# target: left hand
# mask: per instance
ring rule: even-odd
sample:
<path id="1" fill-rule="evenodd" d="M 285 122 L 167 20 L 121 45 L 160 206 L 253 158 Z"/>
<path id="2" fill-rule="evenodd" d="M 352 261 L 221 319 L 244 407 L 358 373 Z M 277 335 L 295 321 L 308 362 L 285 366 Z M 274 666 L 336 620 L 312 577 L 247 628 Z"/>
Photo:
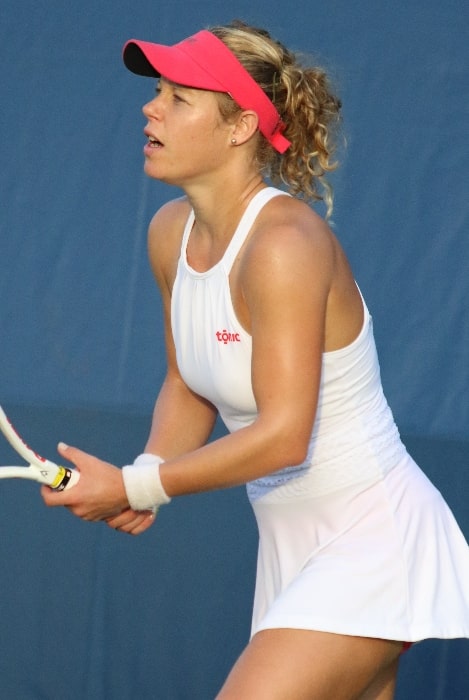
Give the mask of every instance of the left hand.
<path id="1" fill-rule="evenodd" d="M 112 528 L 121 532 L 133 535 L 137 535 L 142 533 L 148 529 L 153 523 L 157 513 L 150 510 L 144 511 L 135 511 L 130 508 L 128 508 L 115 516 L 106 519 L 106 523 Z"/>

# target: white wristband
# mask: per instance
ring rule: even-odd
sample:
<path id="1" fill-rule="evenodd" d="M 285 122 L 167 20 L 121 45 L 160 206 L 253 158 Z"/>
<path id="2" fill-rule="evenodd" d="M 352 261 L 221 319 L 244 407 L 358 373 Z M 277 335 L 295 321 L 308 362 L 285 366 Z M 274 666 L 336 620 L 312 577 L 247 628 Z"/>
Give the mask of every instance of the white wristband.
<path id="1" fill-rule="evenodd" d="M 161 505 L 169 503 L 171 499 L 166 493 L 161 482 L 159 471 L 159 465 L 165 461 L 160 457 L 152 454 L 145 453 L 138 456 L 133 464 L 122 467 L 122 472 L 125 490 L 130 505 L 132 509 L 137 511 L 153 509 Z"/>

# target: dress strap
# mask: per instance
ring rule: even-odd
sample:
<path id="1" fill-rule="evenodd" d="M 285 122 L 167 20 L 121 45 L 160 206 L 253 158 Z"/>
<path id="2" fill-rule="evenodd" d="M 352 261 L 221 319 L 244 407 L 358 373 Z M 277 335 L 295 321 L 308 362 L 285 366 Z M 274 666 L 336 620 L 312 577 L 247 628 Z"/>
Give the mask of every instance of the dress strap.
<path id="1" fill-rule="evenodd" d="M 278 195 L 290 195 L 277 188 L 271 187 L 267 187 L 255 195 L 248 205 L 238 224 L 238 225 L 220 263 L 228 275 L 238 253 L 251 229 L 254 222 L 260 211 L 269 200 Z M 187 247 L 190 235 L 194 224 L 195 218 L 194 211 L 191 210 L 186 222 L 181 242 L 181 258 L 187 262 Z"/>
<path id="2" fill-rule="evenodd" d="M 273 187 L 267 187 L 256 194 L 250 202 L 245 211 L 226 250 L 222 260 L 223 268 L 229 273 L 237 255 L 248 235 L 256 218 L 266 203 L 276 196 L 288 194 L 281 190 Z"/>
<path id="3" fill-rule="evenodd" d="M 186 259 L 186 253 L 188 241 L 194 224 L 195 218 L 194 210 L 191 209 L 187 218 L 181 242 L 181 254 L 184 259 Z"/>

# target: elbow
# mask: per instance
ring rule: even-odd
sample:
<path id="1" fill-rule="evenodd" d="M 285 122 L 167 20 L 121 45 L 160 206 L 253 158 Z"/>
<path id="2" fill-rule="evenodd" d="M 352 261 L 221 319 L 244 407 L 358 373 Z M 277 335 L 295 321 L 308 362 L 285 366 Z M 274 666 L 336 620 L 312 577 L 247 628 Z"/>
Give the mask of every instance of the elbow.
<path id="1" fill-rule="evenodd" d="M 271 416 L 257 419 L 262 432 L 262 438 L 264 454 L 272 469 L 276 470 L 289 466 L 299 466 L 307 461 L 309 453 L 312 427 L 309 421 L 293 421 L 289 415 L 287 420 L 281 420 L 277 415 L 273 421 Z"/>
<path id="2" fill-rule="evenodd" d="M 287 463 L 290 466 L 298 466 L 302 464 L 307 460 L 308 454 L 308 444 L 304 445 L 298 443 L 290 447 L 289 453 L 289 457 Z"/>
<path id="3" fill-rule="evenodd" d="M 278 447 L 279 455 L 281 462 L 281 466 L 298 466 L 304 463 L 308 458 L 310 438 L 310 434 L 300 434 L 296 431 L 288 431 L 288 433 L 282 435 L 277 443 Z"/>

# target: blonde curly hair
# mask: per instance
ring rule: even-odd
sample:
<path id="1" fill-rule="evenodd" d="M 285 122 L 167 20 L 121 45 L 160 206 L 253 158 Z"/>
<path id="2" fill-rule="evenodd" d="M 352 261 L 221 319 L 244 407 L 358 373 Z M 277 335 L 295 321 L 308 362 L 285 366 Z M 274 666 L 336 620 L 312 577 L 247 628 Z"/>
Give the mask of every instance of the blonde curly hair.
<path id="1" fill-rule="evenodd" d="M 291 142 L 289 149 L 282 155 L 276 152 L 264 137 L 260 138 L 257 159 L 261 170 L 275 184 L 284 184 L 291 194 L 309 200 L 323 200 L 327 210 L 327 218 L 331 216 L 333 205 L 333 190 L 325 175 L 336 169 L 338 164 L 333 158 L 336 149 L 341 103 L 332 92 L 326 72 L 318 67 L 301 66 L 299 56 L 271 37 L 267 31 L 250 26 L 240 21 L 235 21 L 227 25 L 208 28 L 211 32 L 223 41 L 273 102 L 286 126 L 284 134 Z M 226 119 L 233 118 L 240 109 L 227 94 L 219 93 L 220 114 Z"/>

